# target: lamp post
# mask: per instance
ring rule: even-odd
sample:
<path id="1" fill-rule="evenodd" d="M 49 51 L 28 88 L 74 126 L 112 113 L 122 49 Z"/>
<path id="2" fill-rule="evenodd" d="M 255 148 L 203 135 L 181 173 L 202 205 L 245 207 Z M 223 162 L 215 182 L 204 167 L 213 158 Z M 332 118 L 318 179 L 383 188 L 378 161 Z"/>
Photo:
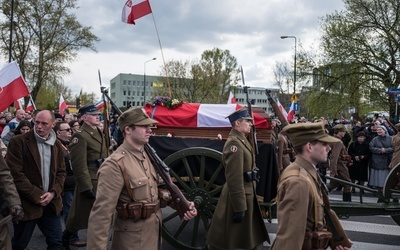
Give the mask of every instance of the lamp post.
<path id="1" fill-rule="evenodd" d="M 290 38 L 294 38 L 295 42 L 295 47 L 294 62 L 294 79 L 293 94 L 297 93 L 296 92 L 296 56 L 297 38 L 294 36 L 282 36 L 279 38 L 283 39 Z"/>
<path id="2" fill-rule="evenodd" d="M 156 58 L 153 58 L 144 62 L 144 86 L 143 90 L 144 88 L 144 92 L 143 94 L 144 100 L 143 105 L 147 104 L 146 103 L 146 63 L 150 62 L 151 61 L 156 60 Z"/>

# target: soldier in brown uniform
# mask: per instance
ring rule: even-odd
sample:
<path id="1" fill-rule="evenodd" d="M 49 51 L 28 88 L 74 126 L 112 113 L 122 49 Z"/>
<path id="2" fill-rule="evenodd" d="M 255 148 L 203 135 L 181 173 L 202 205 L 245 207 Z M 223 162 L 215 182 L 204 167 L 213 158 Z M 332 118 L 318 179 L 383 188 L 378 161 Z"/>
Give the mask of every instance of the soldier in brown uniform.
<path id="1" fill-rule="evenodd" d="M 108 157 L 108 149 L 106 145 L 104 134 L 98 128 L 100 121 L 100 111 L 92 104 L 82 106 L 79 110 L 83 124 L 79 130 L 72 135 L 70 145 L 70 153 L 73 171 L 76 183 L 73 200 L 71 206 L 67 220 L 66 227 L 63 234 L 63 247 L 69 250 L 69 241 L 72 235 L 76 234 L 78 230 L 87 228 L 90 211 L 93 205 L 96 196 L 97 182 L 97 172 L 104 159 Z"/>
<path id="2" fill-rule="evenodd" d="M 331 145 L 330 166 L 330 176 L 339 178 L 346 181 L 351 182 L 349 172 L 347 166 L 351 165 L 351 158 L 348 153 L 346 148 L 341 140 L 347 132 L 343 124 L 339 124 L 333 127 L 334 137 L 340 140 L 340 142 L 332 143 Z M 351 185 L 343 185 L 343 201 L 351 201 Z M 330 191 L 341 185 L 339 183 L 331 180 L 328 186 L 329 191 Z"/>
<path id="3" fill-rule="evenodd" d="M 96 199 L 89 218 L 88 239 L 87 249 L 107 249 L 109 231 L 114 214 L 114 224 L 111 249 L 119 250 L 138 249 L 154 250 L 159 249 L 160 230 L 162 220 L 158 190 L 158 186 L 160 179 L 156 171 L 143 147 L 148 141 L 152 130 L 149 126 L 158 122 L 149 118 L 140 107 L 126 111 L 120 116 L 118 123 L 124 135 L 124 142 L 102 165 L 98 172 L 98 186 Z M 148 213 L 132 218 L 127 216 L 127 206 L 132 208 L 134 203 L 149 207 Z M 189 202 L 191 211 L 185 212 L 184 219 L 189 220 L 198 214 L 193 202 Z M 131 208 L 138 212 L 143 209 Z"/>
<path id="4" fill-rule="evenodd" d="M 290 143 L 286 135 L 285 135 L 280 132 L 278 135 L 277 148 L 278 146 L 278 149 L 277 156 L 278 168 L 281 173 L 291 162 L 291 157 L 293 157 L 293 153 L 292 148 L 291 148 L 289 143 Z"/>
<path id="5" fill-rule="evenodd" d="M 323 123 L 299 123 L 297 124 L 291 124 L 285 127 L 282 132 L 287 133 L 296 151 L 296 160 L 292 163 L 283 171 L 278 184 L 277 209 L 278 229 L 275 240 L 271 248 L 273 250 L 302 249 L 306 233 L 310 233 L 314 231 L 323 232 L 326 227 L 323 217 L 324 217 L 323 202 L 321 190 L 321 184 L 316 167 L 317 163 L 326 161 L 330 148 L 329 144 L 341 141 L 329 135 L 325 132 Z M 336 249 L 346 249 L 339 245 Z"/>
<path id="6" fill-rule="evenodd" d="M 2 157 L 0 157 L 0 183 L 3 185 L 0 185 L 0 192 L 1 196 L 0 199 L 0 208 L 3 208 L 2 204 L 4 202 L 8 203 L 10 213 L 13 217 L 13 222 L 18 222 L 23 216 L 23 210 L 21 206 L 21 201 L 18 194 L 17 190 L 14 184 L 12 176 L 8 167 Z M 7 250 L 11 250 L 12 248 L 7 223 L 3 224 L 5 225 L 0 226 L 0 249 Z M 0 213 L 0 219 L 3 219 L 3 215 L 4 214 Z"/>
<path id="7" fill-rule="evenodd" d="M 263 242 L 269 240 L 269 236 L 264 223 L 256 195 L 257 168 L 255 168 L 255 157 L 250 143 L 246 138 L 246 134 L 249 134 L 253 125 L 253 121 L 248 112 L 245 108 L 237 111 L 228 116 L 232 128 L 223 149 L 223 160 L 225 171 L 226 182 L 223 188 L 214 213 L 210 227 L 207 234 L 207 242 L 209 250 L 222 249 L 262 249 Z"/>
<path id="8" fill-rule="evenodd" d="M 392 137 L 392 142 L 393 152 L 392 159 L 389 165 L 390 170 L 400 163 L 400 133 L 398 132 L 397 133 L 397 134 Z M 400 123 L 396 123 L 398 124 L 395 124 L 395 128 L 399 131 L 400 131 Z"/>

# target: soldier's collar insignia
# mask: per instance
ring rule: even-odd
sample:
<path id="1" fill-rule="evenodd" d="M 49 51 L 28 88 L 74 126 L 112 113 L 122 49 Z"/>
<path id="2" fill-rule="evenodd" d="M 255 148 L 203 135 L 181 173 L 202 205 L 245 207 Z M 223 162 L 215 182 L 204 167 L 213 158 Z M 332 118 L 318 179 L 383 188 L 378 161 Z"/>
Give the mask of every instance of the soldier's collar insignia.
<path id="1" fill-rule="evenodd" d="M 237 146 L 233 145 L 235 146 L 231 146 L 230 149 L 231 152 L 237 152 L 238 149 Z"/>

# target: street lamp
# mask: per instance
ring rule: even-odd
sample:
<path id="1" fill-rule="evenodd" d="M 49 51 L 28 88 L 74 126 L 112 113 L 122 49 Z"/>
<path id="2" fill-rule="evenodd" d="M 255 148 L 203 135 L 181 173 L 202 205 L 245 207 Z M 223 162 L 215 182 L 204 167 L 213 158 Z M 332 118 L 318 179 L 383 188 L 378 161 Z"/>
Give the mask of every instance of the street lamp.
<path id="1" fill-rule="evenodd" d="M 296 89 L 296 56 L 297 38 L 294 36 L 282 36 L 279 38 L 283 39 L 290 38 L 294 38 L 295 40 L 295 48 L 294 63 L 294 81 L 293 92 L 295 95 Z"/>
<path id="2" fill-rule="evenodd" d="M 146 63 L 157 59 L 155 58 L 153 58 L 144 62 L 144 94 L 143 92 L 144 100 L 143 105 L 147 104 L 146 103 Z"/>

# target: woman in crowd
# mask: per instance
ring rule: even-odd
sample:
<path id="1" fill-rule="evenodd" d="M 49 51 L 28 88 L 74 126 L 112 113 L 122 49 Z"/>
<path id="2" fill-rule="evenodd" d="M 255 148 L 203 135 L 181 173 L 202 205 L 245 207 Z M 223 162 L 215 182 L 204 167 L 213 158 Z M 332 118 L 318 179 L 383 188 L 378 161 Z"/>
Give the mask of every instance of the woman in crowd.
<path id="1" fill-rule="evenodd" d="M 74 133 L 80 128 L 80 124 L 79 123 L 77 120 L 71 120 L 69 123 L 70 128 L 72 129 L 72 133 Z"/>
<path id="2" fill-rule="evenodd" d="M 1 138 L 4 144 L 8 147 L 8 145 L 11 139 L 14 135 L 23 134 L 27 133 L 28 132 L 32 129 L 31 123 L 27 120 L 22 120 L 17 127 L 13 130 L 9 132 L 2 138 Z"/>
<path id="3" fill-rule="evenodd" d="M 348 151 L 349 155 L 352 157 L 353 165 L 349 167 L 349 171 L 350 177 L 353 183 L 357 180 L 359 185 L 364 185 L 365 182 L 368 181 L 368 165 L 371 154 L 367 140 L 364 132 L 360 130 L 357 134 L 354 141 L 350 144 Z M 353 187 L 351 192 L 355 192 L 355 188 Z"/>
<path id="4" fill-rule="evenodd" d="M 377 136 L 373 138 L 369 144 L 369 147 L 372 154 L 370 164 L 371 171 L 370 174 L 369 185 L 376 188 L 380 191 L 382 191 L 386 178 L 390 171 L 389 164 L 390 164 L 393 152 L 392 141 L 392 137 L 388 135 L 386 127 L 382 126 L 378 126 L 376 129 Z"/>

